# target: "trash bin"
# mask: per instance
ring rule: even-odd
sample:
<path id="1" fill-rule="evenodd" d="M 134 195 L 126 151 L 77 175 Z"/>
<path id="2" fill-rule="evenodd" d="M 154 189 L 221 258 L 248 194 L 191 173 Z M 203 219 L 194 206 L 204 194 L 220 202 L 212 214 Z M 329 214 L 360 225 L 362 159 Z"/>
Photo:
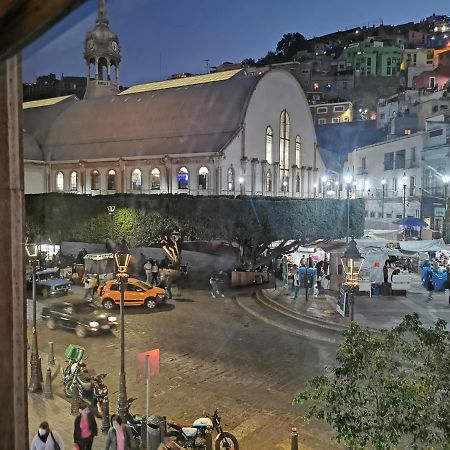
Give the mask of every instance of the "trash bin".
<path id="1" fill-rule="evenodd" d="M 381 294 L 381 286 L 376 284 L 375 284 L 373 285 L 372 286 L 372 295 L 376 296 Z"/>
<path id="2" fill-rule="evenodd" d="M 161 444 L 165 433 L 165 418 L 161 416 L 150 416 L 147 423 L 147 436 L 150 450 L 158 450 L 159 445 Z"/>
<path id="3" fill-rule="evenodd" d="M 84 347 L 72 344 L 71 344 L 66 347 L 66 348 L 64 352 L 65 356 L 69 359 L 71 360 L 80 361 L 83 357 L 85 351 Z"/>

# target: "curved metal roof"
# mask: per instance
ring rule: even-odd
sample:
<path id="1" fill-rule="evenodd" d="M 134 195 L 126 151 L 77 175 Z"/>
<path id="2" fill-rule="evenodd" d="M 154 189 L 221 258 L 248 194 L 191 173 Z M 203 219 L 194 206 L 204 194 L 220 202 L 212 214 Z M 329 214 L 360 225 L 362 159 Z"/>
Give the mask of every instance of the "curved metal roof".
<path id="1" fill-rule="evenodd" d="M 34 137 L 25 131 L 23 134 L 24 155 L 24 159 L 30 161 L 44 161 L 44 155 L 39 145 Z"/>
<path id="2" fill-rule="evenodd" d="M 113 158 L 143 156 L 218 152 L 225 147 L 240 129 L 249 99 L 262 76 L 246 76 L 239 74 L 227 80 L 125 95 L 90 99 L 66 104 L 55 113 L 55 109 L 58 105 L 40 108 L 38 114 L 29 114 L 30 109 L 24 111 L 25 129 L 38 132 L 46 159 L 61 161 L 98 158 Z"/>

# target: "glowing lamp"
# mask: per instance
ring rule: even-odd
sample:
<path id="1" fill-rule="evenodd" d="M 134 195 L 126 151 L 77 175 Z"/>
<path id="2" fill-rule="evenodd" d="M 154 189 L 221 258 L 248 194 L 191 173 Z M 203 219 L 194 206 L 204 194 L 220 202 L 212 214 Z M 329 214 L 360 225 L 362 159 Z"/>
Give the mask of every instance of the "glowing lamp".
<path id="1" fill-rule="evenodd" d="M 351 176 L 350 172 L 346 172 L 348 173 L 344 176 L 344 180 L 345 184 L 350 185 L 352 181 L 352 174 Z"/>
<path id="2" fill-rule="evenodd" d="M 353 238 L 352 238 L 348 244 L 346 251 L 344 253 L 342 260 L 342 264 L 344 269 L 345 279 L 344 284 L 352 289 L 358 285 L 360 271 L 361 271 L 364 261 L 364 257 L 360 253 L 357 248 L 356 243 Z"/>
<path id="3" fill-rule="evenodd" d="M 386 179 L 383 178 L 381 181 L 381 184 L 384 186 L 386 183 Z"/>
<path id="4" fill-rule="evenodd" d="M 404 173 L 402 179 L 403 186 L 406 186 L 407 182 L 407 178 L 406 173 Z"/>
<path id="5" fill-rule="evenodd" d="M 448 184 L 450 181 L 450 176 L 446 175 L 442 176 L 442 181 L 444 184 Z"/>
<path id="6" fill-rule="evenodd" d="M 111 205 L 107 206 L 107 209 L 109 214 L 113 214 L 115 211 L 115 207 L 114 205 Z"/>
<path id="7" fill-rule="evenodd" d="M 239 177 L 238 181 L 241 185 L 244 181 L 244 178 L 243 177 Z"/>
<path id="8" fill-rule="evenodd" d="M 322 183 L 326 183 L 328 179 L 327 176 L 326 177 L 325 175 L 321 177 L 321 179 Z"/>
<path id="9" fill-rule="evenodd" d="M 123 241 L 118 247 L 114 255 L 117 271 L 119 275 L 126 275 L 129 264 L 131 257 L 127 244 Z"/>
<path id="10" fill-rule="evenodd" d="M 28 241 L 25 245 L 25 247 L 27 254 L 29 260 L 33 260 L 37 259 L 38 255 L 38 245 L 33 243 L 28 243 Z"/>

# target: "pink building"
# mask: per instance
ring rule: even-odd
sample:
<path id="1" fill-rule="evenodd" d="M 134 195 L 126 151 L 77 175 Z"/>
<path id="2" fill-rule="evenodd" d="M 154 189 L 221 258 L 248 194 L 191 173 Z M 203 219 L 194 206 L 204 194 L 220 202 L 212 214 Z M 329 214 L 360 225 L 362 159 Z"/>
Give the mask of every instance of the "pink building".
<path id="1" fill-rule="evenodd" d="M 431 71 L 422 72 L 422 73 L 413 78 L 413 88 L 418 90 L 423 89 L 436 90 L 444 88 L 446 84 L 450 79 L 450 66 L 438 66 L 437 68 Z"/>

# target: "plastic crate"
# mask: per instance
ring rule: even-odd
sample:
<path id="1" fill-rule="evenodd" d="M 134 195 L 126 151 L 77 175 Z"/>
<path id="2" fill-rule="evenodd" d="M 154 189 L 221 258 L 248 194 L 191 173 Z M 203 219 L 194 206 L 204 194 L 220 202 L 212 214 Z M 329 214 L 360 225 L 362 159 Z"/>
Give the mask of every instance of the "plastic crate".
<path id="1" fill-rule="evenodd" d="M 80 361 L 83 357 L 85 351 L 84 347 L 72 344 L 71 344 L 66 347 L 66 348 L 64 352 L 65 355 L 68 359 L 76 361 Z"/>

